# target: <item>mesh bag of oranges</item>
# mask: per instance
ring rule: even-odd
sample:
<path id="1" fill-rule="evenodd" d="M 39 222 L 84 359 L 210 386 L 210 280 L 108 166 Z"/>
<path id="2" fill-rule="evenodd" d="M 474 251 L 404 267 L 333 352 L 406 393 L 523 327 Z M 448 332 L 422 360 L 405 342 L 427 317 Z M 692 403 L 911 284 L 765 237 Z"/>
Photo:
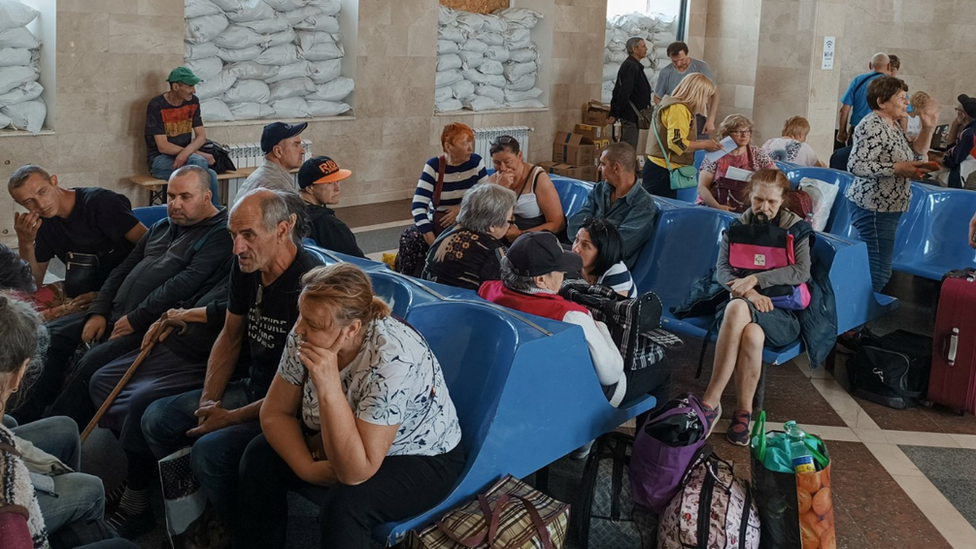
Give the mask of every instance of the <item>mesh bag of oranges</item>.
<path id="1" fill-rule="evenodd" d="M 791 458 L 790 444 L 784 432 L 765 431 L 765 412 L 761 412 L 753 428 L 751 442 L 751 462 L 752 484 L 761 520 L 761 548 L 794 549 L 836 549 L 836 540 L 830 478 L 830 460 L 823 439 L 807 433 L 804 442 L 813 458 L 814 470 L 801 473 L 795 472 Z"/>

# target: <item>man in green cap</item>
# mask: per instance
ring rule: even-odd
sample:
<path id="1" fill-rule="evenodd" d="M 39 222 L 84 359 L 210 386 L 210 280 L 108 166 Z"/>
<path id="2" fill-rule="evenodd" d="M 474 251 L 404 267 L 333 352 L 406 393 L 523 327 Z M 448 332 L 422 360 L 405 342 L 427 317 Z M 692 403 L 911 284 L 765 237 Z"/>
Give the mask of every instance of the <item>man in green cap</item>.
<path id="1" fill-rule="evenodd" d="M 201 80 L 188 67 L 179 67 L 171 71 L 167 79 L 170 90 L 152 99 L 148 104 L 145 135 L 149 170 L 152 176 L 164 180 L 168 180 L 173 171 L 185 165 L 193 165 L 208 170 L 211 180 L 211 192 L 214 205 L 219 205 L 218 195 L 217 174 L 211 167 L 215 161 L 212 155 L 199 151 L 206 141 L 206 133 L 201 117 L 199 100 L 195 95 L 195 87 Z"/>

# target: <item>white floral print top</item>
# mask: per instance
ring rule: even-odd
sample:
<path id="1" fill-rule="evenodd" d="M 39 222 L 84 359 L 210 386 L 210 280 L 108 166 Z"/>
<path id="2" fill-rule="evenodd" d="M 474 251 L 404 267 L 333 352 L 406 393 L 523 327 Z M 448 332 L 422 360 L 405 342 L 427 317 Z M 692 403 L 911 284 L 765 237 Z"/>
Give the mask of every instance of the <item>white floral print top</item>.
<path id="1" fill-rule="evenodd" d="M 454 449 L 461 439 L 461 429 L 441 368 L 426 342 L 414 329 L 391 316 L 369 323 L 361 353 L 340 373 L 343 389 L 355 417 L 377 425 L 399 425 L 399 429 L 387 455 L 439 455 Z M 289 335 L 278 373 L 287 383 L 303 387 L 302 418 L 306 426 L 313 431 L 321 431 L 317 392 L 306 368 L 297 357 L 296 335 L 293 330 Z"/>
<path id="2" fill-rule="evenodd" d="M 910 179 L 894 175 L 894 164 L 898 162 L 925 160 L 924 156 L 916 153 L 901 128 L 890 125 L 874 111 L 864 117 L 854 130 L 854 143 L 848 163 L 848 170 L 856 177 L 846 192 L 846 197 L 863 209 L 878 212 L 904 212 L 908 209 L 911 197 Z"/>

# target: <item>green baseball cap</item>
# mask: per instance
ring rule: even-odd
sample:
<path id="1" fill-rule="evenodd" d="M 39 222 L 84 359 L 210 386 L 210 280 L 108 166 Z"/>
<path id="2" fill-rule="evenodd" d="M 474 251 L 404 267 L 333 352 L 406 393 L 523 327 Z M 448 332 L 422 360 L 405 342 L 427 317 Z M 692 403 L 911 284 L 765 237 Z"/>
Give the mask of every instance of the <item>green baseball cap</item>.
<path id="1" fill-rule="evenodd" d="M 179 67 L 172 70 L 167 78 L 167 82 L 171 83 L 176 82 L 182 83 L 187 85 L 194 86 L 202 80 L 194 74 L 188 67 Z"/>

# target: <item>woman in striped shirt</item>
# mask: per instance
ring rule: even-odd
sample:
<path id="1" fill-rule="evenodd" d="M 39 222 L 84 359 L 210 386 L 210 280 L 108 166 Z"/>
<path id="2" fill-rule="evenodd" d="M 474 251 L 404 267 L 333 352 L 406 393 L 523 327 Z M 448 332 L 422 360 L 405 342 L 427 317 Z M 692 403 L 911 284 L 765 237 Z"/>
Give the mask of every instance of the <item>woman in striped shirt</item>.
<path id="1" fill-rule="evenodd" d="M 571 250 L 582 258 L 583 265 L 580 275 L 590 284 L 606 285 L 625 297 L 634 298 L 638 295 L 632 276 L 623 261 L 623 241 L 616 227 L 596 218 L 590 217 L 585 219 L 577 233 Z"/>

